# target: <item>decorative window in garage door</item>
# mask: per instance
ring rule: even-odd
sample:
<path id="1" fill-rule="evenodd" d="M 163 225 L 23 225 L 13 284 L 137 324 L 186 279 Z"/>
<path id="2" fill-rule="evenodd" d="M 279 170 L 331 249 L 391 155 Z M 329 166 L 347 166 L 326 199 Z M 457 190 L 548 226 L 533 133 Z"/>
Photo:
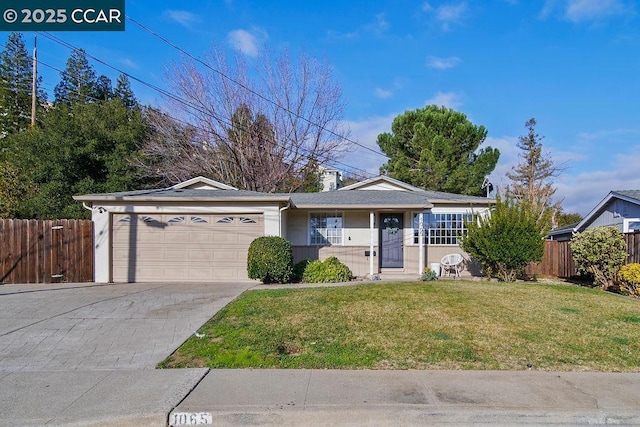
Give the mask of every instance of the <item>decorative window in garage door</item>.
<path id="1" fill-rule="evenodd" d="M 201 217 L 196 217 L 192 216 L 191 218 L 191 222 L 193 223 L 200 224 L 206 224 L 210 222 Z"/>
<path id="2" fill-rule="evenodd" d="M 246 217 L 236 217 L 231 216 L 227 217 L 224 217 L 216 221 L 217 223 L 224 224 L 230 224 L 234 222 L 238 222 L 242 224 L 254 224 L 258 223 L 254 219 Z"/>

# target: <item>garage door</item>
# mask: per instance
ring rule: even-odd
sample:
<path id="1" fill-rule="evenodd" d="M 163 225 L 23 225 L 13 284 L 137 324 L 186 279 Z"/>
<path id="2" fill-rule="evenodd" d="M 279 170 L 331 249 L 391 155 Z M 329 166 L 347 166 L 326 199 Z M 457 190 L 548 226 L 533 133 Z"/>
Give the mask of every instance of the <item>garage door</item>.
<path id="1" fill-rule="evenodd" d="M 112 246 L 112 274 L 114 282 L 143 282 L 156 281 L 201 282 L 247 280 L 246 263 L 248 246 L 255 238 L 264 235 L 263 215 L 253 214 L 230 214 L 208 215 L 194 214 L 130 215 L 113 215 Z"/>

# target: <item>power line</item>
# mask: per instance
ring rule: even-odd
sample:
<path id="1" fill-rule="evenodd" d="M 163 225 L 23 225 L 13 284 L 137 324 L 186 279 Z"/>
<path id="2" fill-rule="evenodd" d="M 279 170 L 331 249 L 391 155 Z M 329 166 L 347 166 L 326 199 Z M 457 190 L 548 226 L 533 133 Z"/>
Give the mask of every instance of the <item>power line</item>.
<path id="1" fill-rule="evenodd" d="M 209 112 L 204 110 L 166 91 L 139 79 L 100 60 L 85 52 L 88 57 L 98 61 L 104 65 L 113 69 L 159 92 L 164 95 L 169 97 L 203 114 L 212 116 L 216 119 L 231 127 L 232 123 L 224 118 L 216 116 Z M 331 160 L 325 163 L 331 166 L 341 165 L 352 171 L 357 171 L 366 176 L 373 175 L 366 171 L 342 162 L 338 160 Z M 184 125 L 188 125 L 200 130 L 206 132 L 207 130 L 181 119 L 172 116 L 163 112 L 169 118 Z M 61 44 L 66 47 L 75 50 L 79 49 L 63 41 L 54 37 L 50 40 Z M 38 59 L 38 63 L 57 72 L 62 73 L 63 71 Z M 307 152 L 306 158 L 311 160 L 310 151 L 307 147 L 300 147 L 302 150 Z M 103 101 L 103 100 L 84 94 L 87 98 L 97 101 Z M 83 95 L 79 92 L 75 91 L 76 94 Z"/>
<path id="2" fill-rule="evenodd" d="M 86 56 L 100 63 L 101 64 L 118 72 L 161 94 L 202 114 L 213 118 L 231 127 L 229 119 L 223 118 L 192 103 L 168 91 L 132 75 L 84 51 Z M 61 39 L 47 32 L 43 32 L 42 34 L 50 40 L 63 46 L 73 51 L 78 51 L 80 49 Z M 359 171 L 362 175 L 369 176 L 374 176 L 367 171 L 337 160 L 331 160 L 326 163 L 338 164 L 344 166 L 348 169 L 354 171 Z M 365 148 L 377 154 L 380 154 L 360 144 L 356 143 L 354 144 Z M 310 154 L 310 150 L 305 147 L 300 148 Z M 327 130 L 317 125 L 320 129 Z M 312 124 L 311 122 L 307 120 L 308 123 Z M 200 128 L 199 129 L 204 131 L 204 129 Z M 305 156 L 309 159 L 311 157 Z M 190 122 L 189 125 L 193 126 Z M 176 119 L 170 116 L 172 119 Z"/>
<path id="3" fill-rule="evenodd" d="M 275 101 L 257 92 L 227 75 L 221 71 L 216 69 L 209 64 L 194 56 L 190 53 L 147 27 L 136 20 L 127 15 L 126 18 L 151 35 L 157 38 L 169 46 L 216 73 L 226 79 L 260 98 L 265 101 L 306 122 L 326 132 L 360 147 L 375 154 L 388 158 L 386 155 L 362 144 L 345 137 L 325 128 L 322 125 L 315 123 L 309 119 L 279 104 Z"/>

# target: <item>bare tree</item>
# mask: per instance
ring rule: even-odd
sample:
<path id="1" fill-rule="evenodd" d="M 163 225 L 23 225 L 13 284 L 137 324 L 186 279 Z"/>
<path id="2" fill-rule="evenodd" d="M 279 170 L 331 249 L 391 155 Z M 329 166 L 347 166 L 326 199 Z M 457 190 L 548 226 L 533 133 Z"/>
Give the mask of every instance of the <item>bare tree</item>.
<path id="1" fill-rule="evenodd" d="M 286 52 L 278 57 L 265 52 L 255 63 L 255 69 L 250 69 L 244 57 L 236 57 L 229 61 L 226 54 L 215 49 L 202 60 L 188 59 L 174 65 L 167 74 L 174 97 L 170 98 L 166 109 L 170 114 L 154 111 L 149 120 L 153 130 L 143 148 L 147 158 L 139 164 L 146 175 L 168 184 L 200 174 L 243 189 L 268 192 L 292 192 L 302 187 L 308 173 L 316 173 L 315 165 L 328 163 L 340 157 L 349 149 L 348 131 L 341 126 L 344 106 L 341 89 L 336 83 L 331 69 L 326 62 L 314 59 L 302 54 L 293 59 Z"/>
<path id="2" fill-rule="evenodd" d="M 556 227 L 556 216 L 560 208 L 560 203 L 554 203 L 552 199 L 556 191 L 552 179 L 558 177 L 565 169 L 548 156 L 543 150 L 541 141 L 544 137 L 540 136 L 535 129 L 537 123 L 534 117 L 525 122 L 525 126 L 528 130 L 527 135 L 519 137 L 518 147 L 521 151 L 520 156 L 521 162 L 512 168 L 512 172 L 506 174 L 511 181 L 509 192 L 519 200 L 529 203 L 538 215 L 538 222 L 543 228 Z"/>

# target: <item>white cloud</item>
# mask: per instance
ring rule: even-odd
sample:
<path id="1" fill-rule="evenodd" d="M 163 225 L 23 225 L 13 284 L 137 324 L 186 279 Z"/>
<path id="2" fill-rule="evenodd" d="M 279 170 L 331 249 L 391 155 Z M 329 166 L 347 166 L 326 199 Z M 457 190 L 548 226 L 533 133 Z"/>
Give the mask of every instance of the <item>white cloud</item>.
<path id="1" fill-rule="evenodd" d="M 120 58 L 119 62 L 126 66 L 126 67 L 134 69 L 140 69 L 140 66 L 132 60 L 129 58 Z"/>
<path id="2" fill-rule="evenodd" d="M 560 178 L 557 185 L 557 195 L 559 199 L 563 199 L 563 207 L 566 212 L 578 212 L 584 216 L 590 212 L 610 191 L 619 190 L 635 190 L 640 189 L 640 178 L 638 174 L 637 155 L 640 146 L 630 148 L 626 153 L 617 154 L 609 164 L 602 164 L 599 169 L 575 175 L 566 175 Z"/>
<path id="3" fill-rule="evenodd" d="M 372 175 L 379 175 L 379 168 L 387 161 L 387 157 L 382 154 L 377 143 L 377 138 L 380 133 L 391 131 L 391 124 L 398 113 L 394 113 L 386 116 L 376 116 L 357 121 L 346 121 L 345 124 L 350 130 L 351 134 L 351 139 L 381 154 L 377 155 L 369 150 L 357 146 L 341 161 L 349 165 L 365 171 Z"/>
<path id="4" fill-rule="evenodd" d="M 577 22 L 597 20 L 607 17 L 617 15 L 624 13 L 624 7 L 619 0 L 571 0 L 567 6 L 565 15 L 567 19 L 573 22 Z"/>
<path id="5" fill-rule="evenodd" d="M 368 31 L 379 34 L 386 32 L 390 27 L 390 25 L 386 19 L 386 15 L 384 13 L 380 13 L 375 15 L 373 23 L 370 24 L 365 27 Z"/>
<path id="6" fill-rule="evenodd" d="M 600 160 L 593 161 L 588 155 L 582 152 L 556 151 L 552 149 L 547 150 L 548 146 L 543 143 L 543 148 L 558 165 L 568 167 L 560 176 L 554 179 L 554 185 L 557 189 L 554 199 L 561 202 L 565 212 L 572 213 L 577 212 L 584 216 L 589 213 L 611 190 L 619 190 L 640 189 L 640 176 L 637 171 L 637 153 L 640 149 L 640 145 L 629 147 L 626 151 L 613 156 L 610 162 L 604 162 Z M 484 144 L 500 150 L 500 156 L 498 164 L 490 176 L 491 181 L 497 188 L 505 188 L 511 181 L 505 176 L 512 168 L 520 162 L 519 156 L 521 151 L 517 147 L 518 137 L 505 136 L 497 138 L 488 137 Z M 619 135 L 621 131 L 605 131 L 591 134 L 582 134 L 578 137 L 595 141 L 601 139 L 608 141 L 611 135 Z M 572 165 L 580 166 L 581 172 L 576 173 L 572 169 Z M 593 169 L 584 172 L 584 165 Z M 598 157 L 596 152 L 592 157 Z"/>
<path id="7" fill-rule="evenodd" d="M 186 27 L 191 27 L 195 23 L 197 23 L 201 21 L 200 17 L 193 13 L 187 11 L 179 10 L 164 10 L 164 16 Z"/>
<path id="8" fill-rule="evenodd" d="M 356 31 L 350 32 L 346 32 L 344 33 L 333 30 L 328 30 L 326 34 L 329 40 L 334 41 L 350 40 L 358 38 L 361 35 Z"/>
<path id="9" fill-rule="evenodd" d="M 228 41 L 232 48 L 249 56 L 253 57 L 257 57 L 259 53 L 258 43 L 267 38 L 267 36 L 265 32 L 257 28 L 252 30 L 252 32 L 242 29 L 231 31 L 228 35 Z"/>
<path id="10" fill-rule="evenodd" d="M 632 11 L 632 6 L 624 4 L 622 0 L 546 0 L 541 13 L 543 18 L 556 13 L 563 19 L 576 23 L 593 22 L 601 21 L 616 16 L 623 15 Z"/>
<path id="11" fill-rule="evenodd" d="M 386 13 L 378 13 L 373 18 L 372 22 L 362 25 L 350 32 L 344 32 L 333 30 L 328 30 L 327 33 L 328 38 L 333 41 L 350 40 L 364 37 L 368 34 L 379 36 L 388 31 L 390 27 L 390 25 L 386 18 Z"/>
<path id="12" fill-rule="evenodd" d="M 426 100 L 426 105 L 432 105 L 442 106 L 454 109 L 459 107 L 463 105 L 462 99 L 462 95 L 460 93 L 452 92 L 437 92 L 433 98 Z"/>
<path id="13" fill-rule="evenodd" d="M 387 90 L 379 88 L 376 88 L 374 93 L 377 98 L 384 99 L 391 98 L 389 97 L 393 96 L 393 92 L 391 90 Z"/>
<path id="14" fill-rule="evenodd" d="M 461 61 L 461 59 L 457 57 L 453 57 L 443 58 L 433 56 L 429 56 L 426 63 L 427 67 L 442 70 L 452 68 L 458 65 Z"/>
<path id="15" fill-rule="evenodd" d="M 452 24 L 460 24 L 464 19 L 468 10 L 466 2 L 459 3 L 454 3 L 446 4 L 436 7 L 435 8 L 428 3 L 424 3 L 422 7 L 423 12 L 434 14 L 436 21 L 440 24 L 443 31 L 449 31 Z"/>

